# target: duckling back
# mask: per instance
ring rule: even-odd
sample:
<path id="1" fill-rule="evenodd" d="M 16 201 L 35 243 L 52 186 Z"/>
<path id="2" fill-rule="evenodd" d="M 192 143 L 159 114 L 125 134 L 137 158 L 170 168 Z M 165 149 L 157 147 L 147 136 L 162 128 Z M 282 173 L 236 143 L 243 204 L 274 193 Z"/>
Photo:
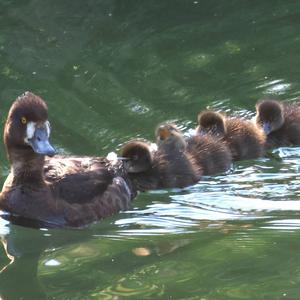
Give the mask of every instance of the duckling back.
<path id="1" fill-rule="evenodd" d="M 227 118 L 226 121 L 226 134 L 224 135 L 224 139 L 228 145 L 231 151 L 233 159 L 236 160 L 252 159 L 263 156 L 265 152 L 264 150 L 266 138 L 264 133 L 258 128 L 252 122 L 248 120 L 244 120 L 240 118 Z"/>
<path id="2" fill-rule="evenodd" d="M 232 162 L 232 158 L 230 150 L 221 138 L 217 138 L 213 136 L 209 135 L 205 135 L 201 136 L 198 135 L 187 138 L 187 152 L 194 158 L 198 165 L 202 170 L 204 175 L 212 175 L 224 172 L 230 169 Z"/>

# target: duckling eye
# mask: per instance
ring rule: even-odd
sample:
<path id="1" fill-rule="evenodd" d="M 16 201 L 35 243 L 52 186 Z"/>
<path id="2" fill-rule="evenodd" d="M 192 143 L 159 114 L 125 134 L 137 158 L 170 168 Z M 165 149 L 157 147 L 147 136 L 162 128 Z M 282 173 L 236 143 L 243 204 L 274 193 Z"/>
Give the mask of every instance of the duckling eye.
<path id="1" fill-rule="evenodd" d="M 24 124 L 28 123 L 27 122 L 27 121 L 26 117 L 22 117 L 21 119 L 21 123 Z"/>

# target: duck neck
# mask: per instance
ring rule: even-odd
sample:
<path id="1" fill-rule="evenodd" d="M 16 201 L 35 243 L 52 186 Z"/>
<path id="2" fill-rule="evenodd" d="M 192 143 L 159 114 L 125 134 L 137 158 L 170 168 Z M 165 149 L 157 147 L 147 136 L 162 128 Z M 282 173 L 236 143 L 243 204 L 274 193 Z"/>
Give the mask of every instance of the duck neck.
<path id="1" fill-rule="evenodd" d="M 13 185 L 17 185 L 21 184 L 32 185 L 36 186 L 45 185 L 43 174 L 43 170 L 44 164 L 45 159 L 43 155 L 36 154 L 30 149 L 22 149 L 18 150 L 14 149 L 13 151 L 8 151 L 9 160 L 11 164 L 11 173 L 13 177 Z"/>

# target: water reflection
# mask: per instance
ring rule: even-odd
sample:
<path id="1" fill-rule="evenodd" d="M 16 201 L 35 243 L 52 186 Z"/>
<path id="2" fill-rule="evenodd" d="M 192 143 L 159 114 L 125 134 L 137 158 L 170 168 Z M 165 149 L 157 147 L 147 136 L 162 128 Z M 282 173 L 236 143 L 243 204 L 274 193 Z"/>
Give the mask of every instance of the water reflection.
<path id="1" fill-rule="evenodd" d="M 46 294 L 41 285 L 38 279 L 38 263 L 40 255 L 44 250 L 43 245 L 41 248 L 41 239 L 43 239 L 43 234 L 37 230 L 29 230 L 29 232 L 24 228 L 19 228 L 16 230 L 12 226 L 9 231 L 3 234 L 1 232 L 1 241 L 7 260 L 6 264 L 2 268 L 0 272 L 0 293 L 1 299 L 46 299 Z M 34 244 L 30 241 L 34 238 Z M 28 234 L 30 231 L 30 239 Z"/>
<path id="2" fill-rule="evenodd" d="M 92 231 L 66 230 L 32 229 L 32 228 L 9 224 L 3 220 L 2 225 L 1 237 L 2 251 L 0 251 L 1 258 L 0 273 L 0 295 L 1 299 L 49 299 L 47 291 L 40 281 L 39 271 L 42 263 L 44 268 L 49 269 L 55 268 L 59 271 L 64 269 L 68 259 L 50 258 L 58 249 L 70 247 L 73 245 L 82 245 L 69 253 L 79 259 L 81 255 L 85 257 L 91 254 L 90 247 L 85 245 L 93 236 Z"/>

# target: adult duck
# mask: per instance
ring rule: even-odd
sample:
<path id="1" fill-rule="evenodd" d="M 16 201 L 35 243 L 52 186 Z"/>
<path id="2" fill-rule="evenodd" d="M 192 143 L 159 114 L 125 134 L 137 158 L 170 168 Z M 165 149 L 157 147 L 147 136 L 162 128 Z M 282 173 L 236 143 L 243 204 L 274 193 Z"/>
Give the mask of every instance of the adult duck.
<path id="1" fill-rule="evenodd" d="M 256 114 L 255 121 L 257 125 L 263 129 L 267 137 L 267 148 L 271 148 L 281 146 L 287 146 L 300 145 L 300 108 L 298 104 L 293 102 L 289 102 L 283 103 L 276 100 L 260 100 L 256 105 Z"/>
<path id="2" fill-rule="evenodd" d="M 26 92 L 15 100 L 9 112 L 4 129 L 4 142 L 11 167 L 11 171 L 4 184 L 0 198 L 0 208 L 12 214 L 12 215 L 39 221 L 47 226 L 60 227 L 64 226 L 79 227 L 109 216 L 121 210 L 127 209 L 131 200 L 136 194 L 124 169 L 121 161 L 112 162 L 103 157 L 59 157 L 45 160 L 45 156 L 52 156 L 56 153 L 49 141 L 50 133 L 50 124 L 48 120 L 48 111 L 46 103 L 39 97 L 30 92 Z"/>
<path id="3" fill-rule="evenodd" d="M 205 111 L 198 114 L 198 126 L 196 129 L 197 134 L 202 135 L 211 135 L 223 140 L 227 144 L 231 151 L 233 160 L 238 160 L 253 159 L 264 155 L 265 143 L 266 137 L 262 130 L 249 120 L 235 117 L 227 117 L 220 113 L 213 111 Z"/>

